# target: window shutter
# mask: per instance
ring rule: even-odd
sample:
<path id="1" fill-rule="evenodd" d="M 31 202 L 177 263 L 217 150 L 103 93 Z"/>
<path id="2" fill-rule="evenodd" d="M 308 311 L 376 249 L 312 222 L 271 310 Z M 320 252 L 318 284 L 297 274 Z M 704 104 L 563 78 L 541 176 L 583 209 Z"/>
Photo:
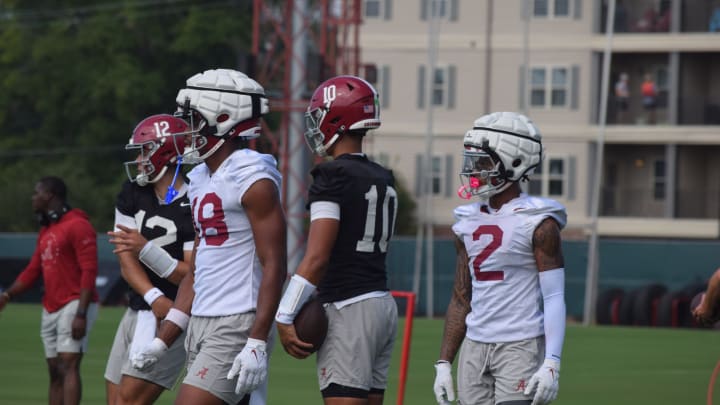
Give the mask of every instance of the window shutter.
<path id="1" fill-rule="evenodd" d="M 421 65 L 418 69 L 418 96 L 417 105 L 419 109 L 424 109 L 425 105 L 424 100 L 425 102 L 425 66 Z"/>
<path id="2" fill-rule="evenodd" d="M 519 108 L 523 113 L 527 113 L 526 96 L 526 84 L 527 86 L 526 79 L 527 81 L 526 73 L 526 69 L 524 65 L 521 65 L 519 69 L 519 82 L 518 80 L 519 85 L 518 104 Z"/>
<path id="3" fill-rule="evenodd" d="M 456 86 L 456 66 L 451 64 L 448 68 L 448 99 L 447 108 L 451 109 L 455 108 Z"/>
<path id="4" fill-rule="evenodd" d="M 453 189 L 453 179 L 454 175 L 453 170 L 453 155 L 446 155 L 445 164 L 446 162 L 445 169 L 445 191 L 444 196 L 448 198 L 452 197 Z"/>
<path id="5" fill-rule="evenodd" d="M 450 21 L 456 21 L 458 20 L 459 12 L 458 10 L 459 4 L 458 0 L 450 0 Z"/>
<path id="6" fill-rule="evenodd" d="M 574 3 L 574 18 L 577 19 L 581 19 L 582 15 L 582 0 L 575 0 Z"/>
<path id="7" fill-rule="evenodd" d="M 385 0 L 384 19 L 387 20 L 391 20 L 392 18 L 392 0 Z"/>
<path id="8" fill-rule="evenodd" d="M 391 78 L 390 73 L 390 66 L 384 65 L 382 68 L 382 88 L 383 92 L 381 95 L 381 108 L 388 108 L 390 99 Z"/>
<path id="9" fill-rule="evenodd" d="M 574 201 L 576 197 L 575 196 L 576 172 L 576 157 L 572 156 L 568 158 L 567 191 L 567 200 Z"/>
<path id="10" fill-rule="evenodd" d="M 415 197 L 419 197 L 423 195 L 422 191 L 423 187 L 422 181 L 424 177 L 423 178 L 422 172 L 423 162 L 424 156 L 420 154 L 416 154 L 415 171 Z"/>
<path id="11" fill-rule="evenodd" d="M 580 69 L 578 65 L 573 65 L 571 69 L 571 76 L 570 81 L 571 79 L 570 100 L 570 108 L 574 110 L 578 110 L 579 98 L 579 69 Z"/>
<path id="12" fill-rule="evenodd" d="M 420 11 L 420 16 L 423 21 L 427 20 L 428 16 L 428 5 L 429 1 L 427 0 L 421 0 L 420 3 L 421 10 Z"/>

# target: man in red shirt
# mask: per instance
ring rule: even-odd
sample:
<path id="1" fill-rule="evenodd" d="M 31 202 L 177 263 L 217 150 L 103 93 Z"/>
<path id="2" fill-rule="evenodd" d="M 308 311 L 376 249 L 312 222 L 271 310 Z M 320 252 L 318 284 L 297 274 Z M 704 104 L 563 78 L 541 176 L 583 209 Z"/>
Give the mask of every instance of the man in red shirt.
<path id="1" fill-rule="evenodd" d="M 95 285 L 98 269 L 96 233 L 89 221 L 87 214 L 80 210 L 70 208 L 66 201 L 67 188 L 60 178 L 50 176 L 39 179 L 32 197 L 32 206 L 42 227 L 39 232 L 36 248 L 30 262 L 10 287 L 0 295 L 0 312 L 11 299 L 30 288 L 42 276 L 46 292 L 42 298 L 43 308 L 41 332 L 50 377 L 49 404 L 79 405 L 81 397 L 80 363 L 87 346 L 88 333 L 97 315 L 98 296 Z"/>

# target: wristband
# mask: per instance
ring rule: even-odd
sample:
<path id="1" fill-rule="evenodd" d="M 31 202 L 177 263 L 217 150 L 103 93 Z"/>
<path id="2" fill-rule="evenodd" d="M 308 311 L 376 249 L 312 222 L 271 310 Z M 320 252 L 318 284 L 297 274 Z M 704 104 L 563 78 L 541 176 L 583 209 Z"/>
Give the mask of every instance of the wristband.
<path id="1" fill-rule="evenodd" d="M 314 285 L 300 275 L 295 274 L 292 277 L 284 293 L 278 308 L 275 318 L 278 323 L 285 324 L 292 324 L 295 318 L 302 307 L 309 299 L 316 288 Z"/>
<path id="2" fill-rule="evenodd" d="M 186 313 L 175 308 L 171 308 L 164 319 L 164 320 L 169 321 L 173 323 L 179 327 L 183 331 L 185 331 L 188 325 L 190 318 Z"/>
<path id="3" fill-rule="evenodd" d="M 154 287 L 145 293 L 143 297 L 146 303 L 150 306 L 152 306 L 152 303 L 156 300 L 162 296 L 164 296 L 163 292 L 159 289 L 155 287 Z"/>
<path id="4" fill-rule="evenodd" d="M 176 268 L 178 264 L 178 260 L 174 258 L 165 250 L 149 241 L 148 241 L 139 253 L 139 260 L 158 276 L 166 279 Z"/>
<path id="5" fill-rule="evenodd" d="M 87 314 L 87 312 L 86 310 L 78 309 L 75 314 L 75 317 L 86 318 Z"/>

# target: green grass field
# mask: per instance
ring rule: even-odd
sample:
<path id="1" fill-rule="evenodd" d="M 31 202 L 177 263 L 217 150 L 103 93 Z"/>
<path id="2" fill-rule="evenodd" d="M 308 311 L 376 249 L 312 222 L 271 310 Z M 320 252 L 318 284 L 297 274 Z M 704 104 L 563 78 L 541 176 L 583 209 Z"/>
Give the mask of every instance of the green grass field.
<path id="1" fill-rule="evenodd" d="M 712 331 L 638 328 L 617 328 L 568 326 L 557 404 L 626 404 L 671 405 L 704 404 L 711 373 L 720 356 L 720 334 Z M 0 316 L 0 405 L 47 404 L 47 374 L 39 335 L 40 305 L 9 304 Z M 442 330 L 442 320 L 415 319 L 405 405 L 434 404 L 432 385 L 434 377 L 433 363 L 437 357 Z M 277 346 L 271 359 L 269 404 L 321 404 L 312 359 L 301 361 L 293 359 Z M 82 373 L 84 387 L 83 404 L 104 404 L 104 367 L 116 327 L 122 314 L 123 308 L 106 307 L 101 309 L 99 318 L 91 334 L 90 349 L 83 360 Z M 400 336 L 399 336 L 385 404 L 395 404 L 397 395 Z M 176 392 L 166 392 L 157 403 L 171 404 Z M 720 384 L 716 384 L 715 404 L 720 404 Z"/>

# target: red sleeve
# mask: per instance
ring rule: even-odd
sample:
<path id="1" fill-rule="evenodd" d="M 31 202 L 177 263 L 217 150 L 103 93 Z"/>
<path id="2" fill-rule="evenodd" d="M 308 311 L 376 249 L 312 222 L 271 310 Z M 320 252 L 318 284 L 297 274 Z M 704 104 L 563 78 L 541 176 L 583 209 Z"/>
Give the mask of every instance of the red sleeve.
<path id="1" fill-rule="evenodd" d="M 38 236 L 36 244 L 36 248 L 33 254 L 29 263 L 22 272 L 18 275 L 17 280 L 21 282 L 27 289 L 31 286 L 40 278 L 42 274 L 42 270 L 40 254 L 39 244 L 42 234 L 42 230 Z"/>
<path id="2" fill-rule="evenodd" d="M 97 234 L 90 223 L 85 220 L 80 220 L 73 228 L 72 243 L 77 256 L 77 260 L 81 271 L 81 289 L 85 289 L 93 291 L 95 290 L 97 274 L 98 274 Z"/>

